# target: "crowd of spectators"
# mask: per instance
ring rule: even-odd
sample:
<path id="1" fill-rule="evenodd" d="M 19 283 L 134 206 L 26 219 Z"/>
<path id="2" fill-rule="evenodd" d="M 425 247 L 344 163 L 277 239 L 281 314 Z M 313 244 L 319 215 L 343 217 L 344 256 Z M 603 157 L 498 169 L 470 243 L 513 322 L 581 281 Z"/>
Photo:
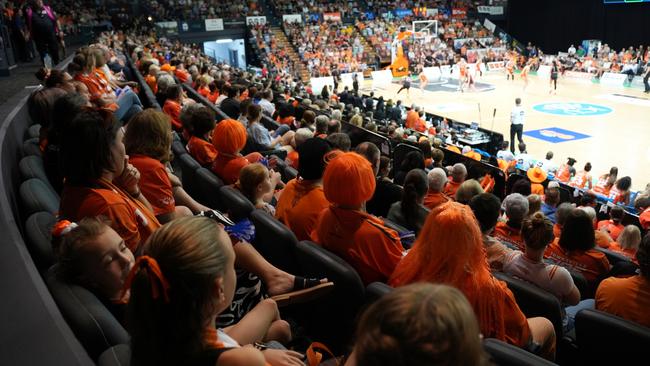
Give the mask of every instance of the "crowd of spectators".
<path id="1" fill-rule="evenodd" d="M 364 71 L 369 63 L 368 54 L 364 49 L 359 35 L 352 26 L 345 25 L 340 22 L 332 21 L 325 21 L 305 24 L 284 22 L 284 30 L 290 40 L 295 46 L 300 56 L 313 76 L 331 76 L 333 72 L 343 73 Z"/>
<path id="2" fill-rule="evenodd" d="M 242 19 L 247 16 L 254 16 L 263 15 L 263 9 L 260 10 L 258 1 L 243 1 L 231 2 L 216 0 L 166 0 L 160 1 L 152 0 L 145 3 L 148 9 L 148 15 L 150 15 L 158 21 L 169 20 L 197 20 L 201 21 L 208 18 L 238 19 Z"/>
<path id="3" fill-rule="evenodd" d="M 622 49 L 618 52 L 605 43 L 587 53 L 581 44 L 577 48 L 572 44 L 565 54 L 561 54 L 558 58 L 565 70 L 589 73 L 595 74 L 597 78 L 601 77 L 603 73 L 607 72 L 627 74 L 631 78 L 637 75 L 644 75 L 650 68 L 650 46 L 645 46 L 641 45 L 637 48 L 631 46 L 627 49 Z"/>
<path id="4" fill-rule="evenodd" d="M 307 18 L 309 14 L 340 13 L 341 19 L 356 17 L 364 10 L 361 6 L 361 2 L 349 0 L 270 0 L 270 1 L 273 6 L 276 16 L 281 17 L 285 14 L 302 14 Z"/>

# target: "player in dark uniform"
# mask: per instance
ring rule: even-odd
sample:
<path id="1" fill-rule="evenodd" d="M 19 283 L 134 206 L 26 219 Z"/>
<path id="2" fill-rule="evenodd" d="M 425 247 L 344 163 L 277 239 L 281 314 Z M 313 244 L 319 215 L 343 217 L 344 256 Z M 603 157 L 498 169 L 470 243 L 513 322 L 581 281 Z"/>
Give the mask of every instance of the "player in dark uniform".
<path id="1" fill-rule="evenodd" d="M 397 94 L 399 94 L 402 90 L 406 90 L 407 96 L 409 99 L 410 97 L 411 75 L 410 71 L 404 78 L 402 82 L 402 87 L 398 90 Z"/>
<path id="2" fill-rule="evenodd" d="M 560 70 L 559 60 L 554 60 L 551 67 L 550 78 L 550 83 L 549 94 L 556 94 L 557 86 L 557 81 L 559 76 Z"/>

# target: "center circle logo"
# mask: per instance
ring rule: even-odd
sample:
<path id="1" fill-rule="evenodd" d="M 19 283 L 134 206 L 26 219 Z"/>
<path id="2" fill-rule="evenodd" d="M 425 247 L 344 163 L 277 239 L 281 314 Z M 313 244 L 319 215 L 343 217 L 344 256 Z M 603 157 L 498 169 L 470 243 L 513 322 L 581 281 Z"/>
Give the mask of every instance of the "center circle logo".
<path id="1" fill-rule="evenodd" d="M 532 106 L 534 110 L 545 113 L 564 116 L 593 116 L 611 113 L 614 109 L 601 105 L 592 104 L 586 103 L 543 103 Z"/>

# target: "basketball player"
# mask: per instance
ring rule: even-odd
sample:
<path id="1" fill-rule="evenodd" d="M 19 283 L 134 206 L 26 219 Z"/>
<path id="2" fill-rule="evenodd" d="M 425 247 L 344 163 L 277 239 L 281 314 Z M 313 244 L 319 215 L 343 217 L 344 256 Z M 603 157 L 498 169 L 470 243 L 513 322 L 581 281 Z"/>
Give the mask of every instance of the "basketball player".
<path id="1" fill-rule="evenodd" d="M 528 74 L 530 70 L 531 66 L 531 62 L 527 62 L 521 72 L 521 78 L 523 79 L 524 83 L 523 91 L 525 91 L 528 86 L 529 82 L 528 78 Z"/>
<path id="2" fill-rule="evenodd" d="M 424 72 L 423 68 L 421 68 L 421 70 L 418 76 L 420 81 L 420 88 L 422 95 L 424 91 L 424 89 L 428 84 L 428 80 Z"/>
<path id="3" fill-rule="evenodd" d="M 458 90 L 461 92 L 464 92 L 464 86 L 467 81 L 467 76 L 468 72 L 465 60 L 461 58 L 457 65 L 459 72 L 459 86 Z"/>
<path id="4" fill-rule="evenodd" d="M 476 61 L 476 71 L 475 75 L 480 75 L 478 76 L 482 77 L 482 71 L 480 65 L 481 67 L 482 60 L 479 56 Z"/>
<path id="5" fill-rule="evenodd" d="M 471 71 L 469 66 L 467 66 L 466 69 L 466 79 L 467 87 L 468 91 L 474 91 L 476 90 L 475 87 L 474 75 L 469 71 Z"/>
<path id="6" fill-rule="evenodd" d="M 559 62 L 558 60 L 554 60 L 552 64 L 550 75 L 550 83 L 549 94 L 556 94 L 557 90 L 557 82 L 560 71 Z"/>
<path id="7" fill-rule="evenodd" d="M 514 57 L 511 57 L 507 63 L 506 66 L 507 81 L 508 80 L 512 79 L 510 80 L 514 81 L 514 77 L 515 59 Z"/>
<path id="8" fill-rule="evenodd" d="M 411 77 L 411 73 L 409 72 L 404 78 L 402 82 L 402 87 L 398 90 L 397 94 L 399 94 L 402 90 L 406 90 L 407 95 L 407 99 L 408 97 L 410 100 L 410 95 Z"/>

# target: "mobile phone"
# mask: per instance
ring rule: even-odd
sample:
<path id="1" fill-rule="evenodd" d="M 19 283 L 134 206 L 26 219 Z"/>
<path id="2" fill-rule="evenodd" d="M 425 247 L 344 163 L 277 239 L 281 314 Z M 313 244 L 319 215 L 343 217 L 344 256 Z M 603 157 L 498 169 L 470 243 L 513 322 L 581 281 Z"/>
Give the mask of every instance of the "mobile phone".
<path id="1" fill-rule="evenodd" d="M 203 216 L 214 220 L 226 226 L 231 226 L 235 225 L 235 222 L 234 222 L 222 213 L 219 211 L 213 209 L 211 210 L 203 211 L 198 214 L 197 216 Z"/>

